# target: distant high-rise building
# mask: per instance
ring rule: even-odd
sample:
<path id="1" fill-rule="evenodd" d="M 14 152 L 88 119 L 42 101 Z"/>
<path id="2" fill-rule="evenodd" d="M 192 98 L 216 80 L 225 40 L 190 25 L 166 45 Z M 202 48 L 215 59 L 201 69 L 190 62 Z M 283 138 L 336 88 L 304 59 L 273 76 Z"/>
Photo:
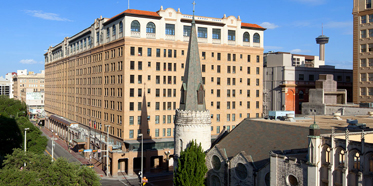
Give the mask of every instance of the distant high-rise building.
<path id="1" fill-rule="evenodd" d="M 70 131 L 70 133 L 61 133 L 61 136 L 74 142 L 78 134 L 68 127 L 72 122 L 79 123 L 79 127 L 87 131 L 87 136 L 111 134 L 109 141 L 90 138 L 83 148 L 104 149 L 106 144 L 113 145 L 114 150 L 110 151 L 110 173 L 117 176 L 118 172 L 133 174 L 140 170 L 140 164 L 138 133 L 144 134 L 145 173 L 155 169 L 166 168 L 165 153 L 173 154 L 175 132 L 173 123 L 176 109 L 180 107 L 180 90 L 183 84 L 187 53 L 191 28 L 192 16 L 170 8 L 165 9 L 161 8 L 158 12 L 129 9 L 111 18 L 98 18 L 85 29 L 70 37 L 65 37 L 62 42 L 52 47 L 44 54 L 46 75 L 45 108 L 48 118 L 46 126 L 51 128 Z M 217 136 L 225 126 L 233 127 L 241 120 L 248 117 L 262 117 L 263 38 L 265 29 L 255 24 L 245 23 L 238 17 L 224 15 L 220 18 L 195 16 L 199 51 L 198 54 L 201 61 L 202 82 L 204 89 L 206 109 L 210 111 L 212 123 L 209 134 Z M 148 116 L 147 128 L 143 127 L 142 116 L 145 110 Z M 93 154 L 93 158 L 100 159 L 101 155 Z M 61 117 L 70 122 L 61 123 Z M 142 100 L 146 94 L 146 104 Z M 110 131 L 106 130 L 110 124 Z"/>
<path id="2" fill-rule="evenodd" d="M 24 70 L 17 70 L 17 74 L 13 76 L 13 88 L 12 90 L 14 99 L 22 100 L 21 99 L 21 94 L 22 92 L 26 92 L 26 88 L 32 88 L 34 92 L 38 92 L 40 91 L 44 92 L 44 85 L 45 73 L 43 69 L 40 74 L 38 73 L 34 74 L 33 72 L 28 74 L 26 69 Z"/>
<path id="3" fill-rule="evenodd" d="M 373 11 L 372 7 L 371 0 L 354 0 L 353 9 L 353 70 L 353 103 L 367 103 L 373 102 L 373 84 L 370 82 L 373 82 L 373 21 Z"/>

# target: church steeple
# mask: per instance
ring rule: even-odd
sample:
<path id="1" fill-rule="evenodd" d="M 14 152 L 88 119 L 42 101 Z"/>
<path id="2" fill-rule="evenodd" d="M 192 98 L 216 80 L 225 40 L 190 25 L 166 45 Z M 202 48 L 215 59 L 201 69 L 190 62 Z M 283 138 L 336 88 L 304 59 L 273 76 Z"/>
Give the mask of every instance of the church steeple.
<path id="1" fill-rule="evenodd" d="M 193 10 L 193 18 L 191 26 L 191 30 L 190 34 L 188 50 L 186 61 L 185 68 L 183 83 L 181 90 L 180 108 L 181 110 L 200 111 L 206 111 L 205 100 L 205 92 L 202 79 L 201 66 L 200 62 L 198 44 L 197 35 L 194 17 L 194 8 Z M 192 4 L 195 5 L 195 3 Z"/>

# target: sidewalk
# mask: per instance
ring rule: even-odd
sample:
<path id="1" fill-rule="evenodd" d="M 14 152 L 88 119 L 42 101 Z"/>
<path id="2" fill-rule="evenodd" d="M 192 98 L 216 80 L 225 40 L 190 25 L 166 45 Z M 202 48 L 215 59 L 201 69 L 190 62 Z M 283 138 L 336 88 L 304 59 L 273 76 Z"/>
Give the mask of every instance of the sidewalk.
<path id="1" fill-rule="evenodd" d="M 93 162 L 90 162 L 79 154 L 78 152 L 74 152 L 71 148 L 70 154 L 83 164 L 91 163 Z M 64 149 L 68 152 L 69 152 L 69 148 L 65 142 L 59 138 L 55 141 L 55 142 Z M 105 172 L 99 168 L 94 164 L 94 170 L 100 177 L 104 177 L 105 176 Z M 45 134 L 51 138 L 53 137 L 52 133 L 49 129 L 42 127 L 40 127 L 40 130 Z M 40 126 L 35 125 L 38 127 Z"/>

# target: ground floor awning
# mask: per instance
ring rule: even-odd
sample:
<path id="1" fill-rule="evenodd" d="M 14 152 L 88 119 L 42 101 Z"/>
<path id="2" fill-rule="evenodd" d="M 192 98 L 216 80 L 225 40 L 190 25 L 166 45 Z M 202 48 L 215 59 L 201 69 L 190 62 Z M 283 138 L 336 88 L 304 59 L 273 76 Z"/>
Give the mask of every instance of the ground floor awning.
<path id="1" fill-rule="evenodd" d="M 86 141 L 83 139 L 73 139 L 73 143 L 74 142 L 77 144 L 85 144 Z"/>
<path id="2" fill-rule="evenodd" d="M 77 122 L 72 121 L 66 118 L 56 115 L 52 115 L 48 117 L 50 118 L 49 119 L 62 124 L 68 127 L 72 124 L 77 124 Z"/>

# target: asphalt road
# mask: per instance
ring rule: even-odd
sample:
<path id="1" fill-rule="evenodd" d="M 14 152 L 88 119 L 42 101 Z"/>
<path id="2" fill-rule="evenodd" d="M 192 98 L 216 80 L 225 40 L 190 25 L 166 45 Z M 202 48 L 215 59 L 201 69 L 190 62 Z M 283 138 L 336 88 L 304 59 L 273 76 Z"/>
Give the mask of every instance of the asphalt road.
<path id="1" fill-rule="evenodd" d="M 55 143 L 54 152 L 54 159 L 56 159 L 60 157 L 64 157 L 65 158 L 70 162 L 76 162 L 80 164 L 80 162 L 68 152 L 59 145 L 60 144 Z M 51 138 L 43 133 L 42 134 L 42 135 L 47 137 L 48 139 L 47 148 L 46 146 L 46 151 L 43 153 L 51 157 L 52 151 L 52 142 Z M 59 138 L 58 140 L 60 140 Z"/>
<path id="2" fill-rule="evenodd" d="M 123 179 L 122 178 L 117 180 L 111 179 L 103 179 L 99 182 L 103 185 L 101 186 L 140 186 L 139 179 L 133 179 L 129 180 Z M 173 184 L 173 176 L 171 175 L 167 175 L 163 176 L 160 176 L 148 178 L 149 182 L 145 185 L 148 186 L 172 186 Z"/>

